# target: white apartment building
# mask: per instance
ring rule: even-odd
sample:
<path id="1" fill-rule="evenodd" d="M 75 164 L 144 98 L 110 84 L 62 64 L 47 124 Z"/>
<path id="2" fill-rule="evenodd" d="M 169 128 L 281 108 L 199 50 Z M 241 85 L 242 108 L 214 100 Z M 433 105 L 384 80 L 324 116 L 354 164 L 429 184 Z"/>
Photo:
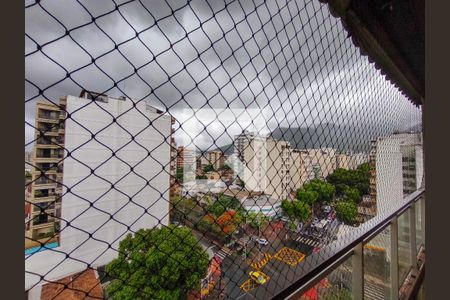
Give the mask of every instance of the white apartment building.
<path id="1" fill-rule="evenodd" d="M 276 199 L 280 200 L 287 199 L 291 180 L 290 174 L 291 164 L 290 146 L 289 142 L 275 140 L 271 138 L 259 137 L 254 136 L 250 141 L 244 151 L 244 163 L 245 161 L 244 179 L 245 185 L 248 190 L 262 192 Z"/>
<path id="2" fill-rule="evenodd" d="M 404 196 L 418 189 L 422 184 L 424 172 L 423 165 L 423 158 L 422 137 L 421 133 L 402 133 L 393 135 L 386 137 L 381 137 L 376 140 L 372 141 L 372 148 L 370 156 L 371 172 L 371 198 L 376 204 L 376 209 L 377 215 L 385 215 L 401 205 Z M 407 257 L 409 249 L 409 244 L 405 241 L 409 241 L 409 216 L 407 212 L 398 219 L 399 253 L 403 257 Z M 389 241 L 389 234 L 379 234 L 379 241 L 371 241 L 374 245 L 385 248 L 389 255 L 390 245 L 380 241 L 385 240 Z M 420 213 L 415 217 L 420 219 Z"/>
<path id="3" fill-rule="evenodd" d="M 388 137 L 382 137 L 373 142 L 371 157 L 374 167 L 371 180 L 372 197 L 376 199 L 378 215 L 388 212 L 392 206 L 401 202 L 405 194 L 415 190 L 421 186 L 423 177 L 423 154 L 421 133 L 403 133 L 401 134 L 394 134 Z"/>
<path id="4" fill-rule="evenodd" d="M 117 256 L 118 243 L 131 231 L 168 224 L 170 175 L 171 141 L 171 117 L 143 102 L 136 102 L 133 108 L 133 100 L 124 98 L 116 99 L 102 95 L 94 102 L 88 93 L 82 93 L 79 97 L 65 96 L 66 108 L 70 116 L 65 122 L 65 144 L 62 199 L 61 204 L 61 222 L 60 241 L 57 248 L 37 252 L 25 258 L 25 280 L 27 289 L 39 282 L 41 278 L 35 274 L 46 274 L 44 280 L 55 280 L 84 270 L 87 262 L 95 267 L 105 265 Z"/>
<path id="5" fill-rule="evenodd" d="M 291 180 L 290 185 L 291 191 L 295 191 L 303 186 L 303 184 L 313 179 L 314 179 L 314 173 L 312 161 L 312 158 L 308 151 L 304 150 L 292 149 L 290 153 L 292 162 L 290 168 L 290 174 Z"/>

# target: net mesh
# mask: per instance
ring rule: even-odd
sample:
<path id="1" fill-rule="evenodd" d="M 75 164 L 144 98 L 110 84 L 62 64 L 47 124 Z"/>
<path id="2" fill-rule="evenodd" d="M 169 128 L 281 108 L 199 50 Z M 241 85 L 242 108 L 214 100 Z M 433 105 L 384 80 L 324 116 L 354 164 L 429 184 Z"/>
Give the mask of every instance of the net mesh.
<path id="1" fill-rule="evenodd" d="M 25 109 L 25 264 L 26 292 L 40 293 L 43 299 L 66 299 L 74 295 L 79 298 L 144 299 L 216 298 L 223 299 L 268 299 L 287 287 L 313 267 L 355 239 L 401 205 L 405 196 L 421 186 L 423 175 L 421 108 L 415 106 L 375 68 L 353 43 L 339 20 L 331 16 L 327 6 L 317 1 L 170 1 L 49 1 L 25 1 Z M 332 283 L 320 286 L 331 294 L 341 289 Z"/>

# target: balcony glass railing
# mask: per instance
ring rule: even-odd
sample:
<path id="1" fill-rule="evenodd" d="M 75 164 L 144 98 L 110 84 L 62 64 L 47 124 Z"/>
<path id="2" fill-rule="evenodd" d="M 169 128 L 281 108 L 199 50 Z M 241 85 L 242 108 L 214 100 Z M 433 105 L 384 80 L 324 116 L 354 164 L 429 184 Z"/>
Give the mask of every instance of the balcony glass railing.
<path id="1" fill-rule="evenodd" d="M 308 270 L 316 275 L 319 271 L 323 275 L 312 278 L 307 274 L 277 296 L 292 299 L 308 299 L 313 294 L 317 295 L 319 299 L 357 299 L 406 299 L 415 284 L 414 280 L 423 269 L 424 255 L 420 255 L 419 250 L 425 247 L 423 236 L 424 226 L 422 219 L 424 214 L 425 200 L 422 191 L 417 191 L 412 195 L 408 196 L 404 205 L 367 231 L 351 243 L 337 252 L 327 252 L 328 247 L 320 252 L 329 257 L 321 266 Z M 340 252 L 343 255 L 335 255 Z M 289 288 L 293 292 L 288 292 Z"/>

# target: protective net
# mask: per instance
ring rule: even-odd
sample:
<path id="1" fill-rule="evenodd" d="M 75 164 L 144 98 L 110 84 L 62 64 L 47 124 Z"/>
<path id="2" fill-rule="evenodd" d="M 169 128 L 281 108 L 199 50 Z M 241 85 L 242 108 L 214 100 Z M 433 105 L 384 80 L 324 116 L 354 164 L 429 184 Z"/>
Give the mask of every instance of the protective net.
<path id="1" fill-rule="evenodd" d="M 353 43 L 339 20 L 331 16 L 327 5 L 315 1 L 204 1 L 80 1 L 25 1 L 26 26 L 25 39 L 25 134 L 25 292 L 47 299 L 185 299 L 270 299 L 285 288 L 402 205 L 404 197 L 422 186 L 423 172 L 421 109 L 415 106 L 375 68 Z M 344 265 L 319 286 L 321 295 L 348 295 L 351 270 Z M 376 254 L 367 259 L 381 261 L 388 256 L 388 245 L 378 238 L 371 244 Z M 384 276 L 374 263 L 375 277 Z"/>

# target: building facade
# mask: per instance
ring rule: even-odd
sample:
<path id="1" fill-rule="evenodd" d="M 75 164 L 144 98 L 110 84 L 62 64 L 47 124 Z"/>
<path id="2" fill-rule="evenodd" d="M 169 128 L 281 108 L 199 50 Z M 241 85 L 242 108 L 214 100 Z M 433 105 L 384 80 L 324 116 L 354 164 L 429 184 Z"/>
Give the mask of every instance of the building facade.
<path id="1" fill-rule="evenodd" d="M 35 122 L 35 141 L 34 148 L 32 152 L 31 163 L 32 167 L 31 192 L 27 202 L 30 203 L 30 215 L 25 234 L 25 249 L 27 249 L 38 246 L 42 243 L 58 243 L 60 226 L 59 218 L 61 213 L 61 204 L 63 176 L 63 153 L 65 130 L 65 111 L 66 103 L 64 99 L 59 101 L 59 106 L 49 101 L 37 101 L 36 105 Z"/>
<path id="2" fill-rule="evenodd" d="M 55 280 L 82 271 L 86 268 L 85 262 L 90 262 L 93 267 L 103 266 L 116 257 L 119 243 L 129 232 L 168 224 L 169 202 L 172 118 L 142 101 L 135 102 L 124 97 L 117 99 L 103 96 L 94 101 L 87 93 L 82 93 L 80 97 L 68 96 L 62 99 L 71 117 L 65 120 L 65 132 L 54 133 L 51 137 L 56 139 L 64 133 L 64 169 L 60 168 L 53 170 L 48 166 L 56 178 L 63 176 L 62 198 L 60 202 L 61 230 L 56 251 L 39 251 L 26 258 L 26 286 L 30 287 L 41 280 L 32 274 L 45 274 L 51 267 L 62 261 L 61 265 L 47 273 L 46 279 Z M 64 253 L 70 253 L 73 259 L 63 260 Z M 48 216 L 47 223 L 53 221 Z M 148 126 L 149 119 L 152 125 Z"/>
<path id="3" fill-rule="evenodd" d="M 214 170 L 218 170 L 222 168 L 225 164 L 226 158 L 225 154 L 221 151 L 217 150 L 213 151 L 211 151 L 206 154 L 206 157 L 207 163 L 213 165 L 214 169 Z"/>
<path id="4" fill-rule="evenodd" d="M 420 133 L 402 133 L 393 135 L 386 137 L 381 137 L 376 140 L 372 141 L 372 149 L 370 155 L 371 179 L 370 177 L 371 191 L 371 197 L 377 204 L 378 214 L 383 213 L 388 211 L 391 206 L 402 201 L 404 196 L 416 190 L 421 186 L 423 177 L 423 157 L 422 138 Z"/>
<path id="5" fill-rule="evenodd" d="M 287 199 L 291 186 L 291 178 L 290 174 L 291 166 L 291 151 L 289 142 L 275 140 L 271 138 L 259 137 L 253 137 L 244 150 L 244 166 L 245 164 L 244 177 L 245 187 L 250 190 L 264 193 L 276 199 Z"/>
<path id="6" fill-rule="evenodd" d="M 196 162 L 196 158 L 194 150 L 187 148 L 183 146 L 179 146 L 177 149 L 177 168 L 186 168 L 188 165 L 189 167 L 193 166 L 195 171 Z"/>

